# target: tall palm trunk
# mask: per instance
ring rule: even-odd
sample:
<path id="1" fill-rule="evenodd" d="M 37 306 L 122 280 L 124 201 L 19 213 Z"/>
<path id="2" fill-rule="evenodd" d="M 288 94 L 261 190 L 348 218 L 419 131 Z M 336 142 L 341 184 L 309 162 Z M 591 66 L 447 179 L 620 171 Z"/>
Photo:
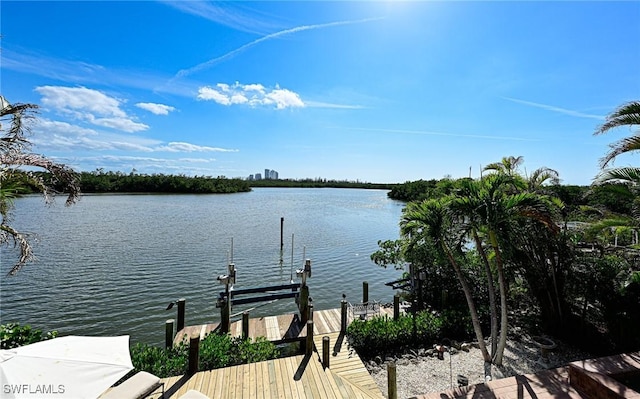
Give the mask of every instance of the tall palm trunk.
<path id="1" fill-rule="evenodd" d="M 481 256 L 484 265 L 487 278 L 491 318 L 491 357 L 494 358 L 497 350 L 498 323 L 497 306 L 496 307 L 495 289 L 493 279 L 493 274 L 489 262 L 476 229 L 474 227 L 472 233 L 476 246 L 477 250 Z"/>
<path id="2" fill-rule="evenodd" d="M 501 305 L 500 336 L 497 351 L 493 359 L 494 364 L 501 366 L 503 357 L 504 350 L 506 346 L 508 323 L 507 300 L 506 285 L 502 258 L 495 231 L 491 230 L 490 229 L 489 234 L 490 241 L 496 256 L 496 262 L 500 294 Z"/>
<path id="3" fill-rule="evenodd" d="M 491 362 L 491 357 L 488 352 L 486 346 L 475 304 L 470 288 L 457 262 L 453 256 L 449 247 L 442 241 L 441 246 L 453 268 L 462 287 L 469 309 L 475 334 L 478 341 L 478 344 L 485 362 Z"/>

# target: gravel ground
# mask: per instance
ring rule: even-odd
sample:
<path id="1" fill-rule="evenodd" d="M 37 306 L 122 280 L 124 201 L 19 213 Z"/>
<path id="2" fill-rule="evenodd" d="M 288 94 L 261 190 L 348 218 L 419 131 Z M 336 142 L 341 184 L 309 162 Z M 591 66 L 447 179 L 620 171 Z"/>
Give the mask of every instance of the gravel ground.
<path id="1" fill-rule="evenodd" d="M 396 363 L 398 398 L 409 398 L 417 395 L 447 390 L 457 386 L 457 375 L 467 376 L 470 385 L 484 382 L 484 363 L 479 349 L 471 346 L 468 351 L 452 349 L 451 354 L 444 352 L 444 360 L 439 360 L 433 350 L 424 350 L 412 351 L 401 356 L 385 359 L 378 358 L 374 361 L 364 362 L 384 395 L 387 396 L 387 376 L 386 363 L 395 359 Z M 492 370 L 493 380 L 500 378 L 516 375 L 534 373 L 542 370 L 560 367 L 572 361 L 593 357 L 587 353 L 577 350 L 553 338 L 557 346 L 549 355 L 547 360 L 542 359 L 539 348 L 528 335 L 516 335 L 509 339 L 504 354 L 503 367 L 499 369 L 494 366 Z"/>

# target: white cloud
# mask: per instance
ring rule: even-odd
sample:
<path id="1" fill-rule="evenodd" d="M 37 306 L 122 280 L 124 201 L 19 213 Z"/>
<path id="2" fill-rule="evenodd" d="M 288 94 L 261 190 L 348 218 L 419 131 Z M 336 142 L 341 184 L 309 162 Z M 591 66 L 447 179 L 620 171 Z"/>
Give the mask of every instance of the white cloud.
<path id="1" fill-rule="evenodd" d="M 65 122 L 59 121 L 54 121 L 43 118 L 38 118 L 35 123 L 34 128 L 38 130 L 41 136 L 48 136 L 60 134 L 75 136 L 85 136 L 89 135 L 93 136 L 98 134 L 98 132 L 92 129 L 85 128 Z"/>
<path id="2" fill-rule="evenodd" d="M 201 146 L 183 142 L 170 142 L 166 146 L 158 147 L 157 146 L 156 150 L 162 150 L 172 152 L 238 152 L 238 150 L 232 149 L 227 149 L 215 147 Z"/>
<path id="3" fill-rule="evenodd" d="M 35 89 L 38 93 L 42 95 L 42 104 L 77 119 L 83 120 L 99 126 L 109 127 L 131 133 L 148 129 L 149 127 L 145 124 L 136 122 L 123 111 L 120 107 L 122 101 L 96 90 L 80 87 L 44 86 L 40 86 Z"/>
<path id="4" fill-rule="evenodd" d="M 137 103 L 136 106 L 140 108 L 148 111 L 156 115 L 167 115 L 176 109 L 174 107 L 162 104 L 152 103 Z"/>
<path id="5" fill-rule="evenodd" d="M 159 140 L 129 135 L 105 132 L 85 128 L 65 122 L 38 118 L 32 127 L 34 135 L 31 141 L 40 150 L 51 150 L 78 151 L 86 150 L 93 151 L 131 151 L 148 153 L 155 152 L 187 153 L 202 152 L 236 152 L 240 150 L 197 145 L 185 142 L 173 142 L 165 143 Z"/>
<path id="6" fill-rule="evenodd" d="M 231 2 L 223 2 L 219 3 L 199 1 L 163 1 L 163 2 L 186 13 L 196 15 L 214 22 L 220 24 L 242 31 L 253 33 L 262 32 L 273 28 L 272 24 L 256 18 L 253 13 L 249 14 L 242 8 Z"/>
<path id="7" fill-rule="evenodd" d="M 277 84 L 274 89 L 268 89 L 260 84 L 255 84 L 243 85 L 237 82 L 232 85 L 222 83 L 218 83 L 215 88 L 210 86 L 201 87 L 198 91 L 198 99 L 209 101 L 214 101 L 219 104 L 227 106 L 237 104 L 248 104 L 253 107 L 262 106 L 275 106 L 276 109 L 283 109 L 293 107 L 304 107 L 305 104 L 297 93 L 289 90 L 280 88 Z"/>

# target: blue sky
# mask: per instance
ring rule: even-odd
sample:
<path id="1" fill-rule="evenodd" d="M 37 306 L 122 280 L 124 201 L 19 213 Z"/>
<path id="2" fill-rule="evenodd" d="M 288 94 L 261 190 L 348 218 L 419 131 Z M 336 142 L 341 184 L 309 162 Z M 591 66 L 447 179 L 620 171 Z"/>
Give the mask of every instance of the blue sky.
<path id="1" fill-rule="evenodd" d="M 390 183 L 432 178 L 478 176 L 480 168 L 505 156 L 524 156 L 526 171 L 545 166 L 558 170 L 564 184 L 589 184 L 598 171 L 598 162 L 612 142 L 633 132 L 623 128 L 598 137 L 591 134 L 609 112 L 625 102 L 640 99 L 640 2 L 311 2 L 99 1 L 1 1 L 1 93 L 11 102 L 39 104 L 39 119 L 32 129 L 33 150 L 85 172 L 99 169 L 129 172 L 245 177 L 268 168 L 277 170 L 282 178 L 316 177 Z M 638 165 L 636 156 L 618 158 L 614 166 Z"/>

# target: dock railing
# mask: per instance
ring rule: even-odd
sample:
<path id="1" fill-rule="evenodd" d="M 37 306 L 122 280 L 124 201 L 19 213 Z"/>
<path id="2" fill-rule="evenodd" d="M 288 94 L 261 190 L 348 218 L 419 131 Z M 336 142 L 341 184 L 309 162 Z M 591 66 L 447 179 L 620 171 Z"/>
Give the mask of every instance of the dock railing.
<path id="1" fill-rule="evenodd" d="M 365 303 L 348 303 L 348 321 L 349 323 L 355 319 L 365 320 L 370 317 L 376 316 L 380 314 L 380 303 L 376 301 Z"/>

